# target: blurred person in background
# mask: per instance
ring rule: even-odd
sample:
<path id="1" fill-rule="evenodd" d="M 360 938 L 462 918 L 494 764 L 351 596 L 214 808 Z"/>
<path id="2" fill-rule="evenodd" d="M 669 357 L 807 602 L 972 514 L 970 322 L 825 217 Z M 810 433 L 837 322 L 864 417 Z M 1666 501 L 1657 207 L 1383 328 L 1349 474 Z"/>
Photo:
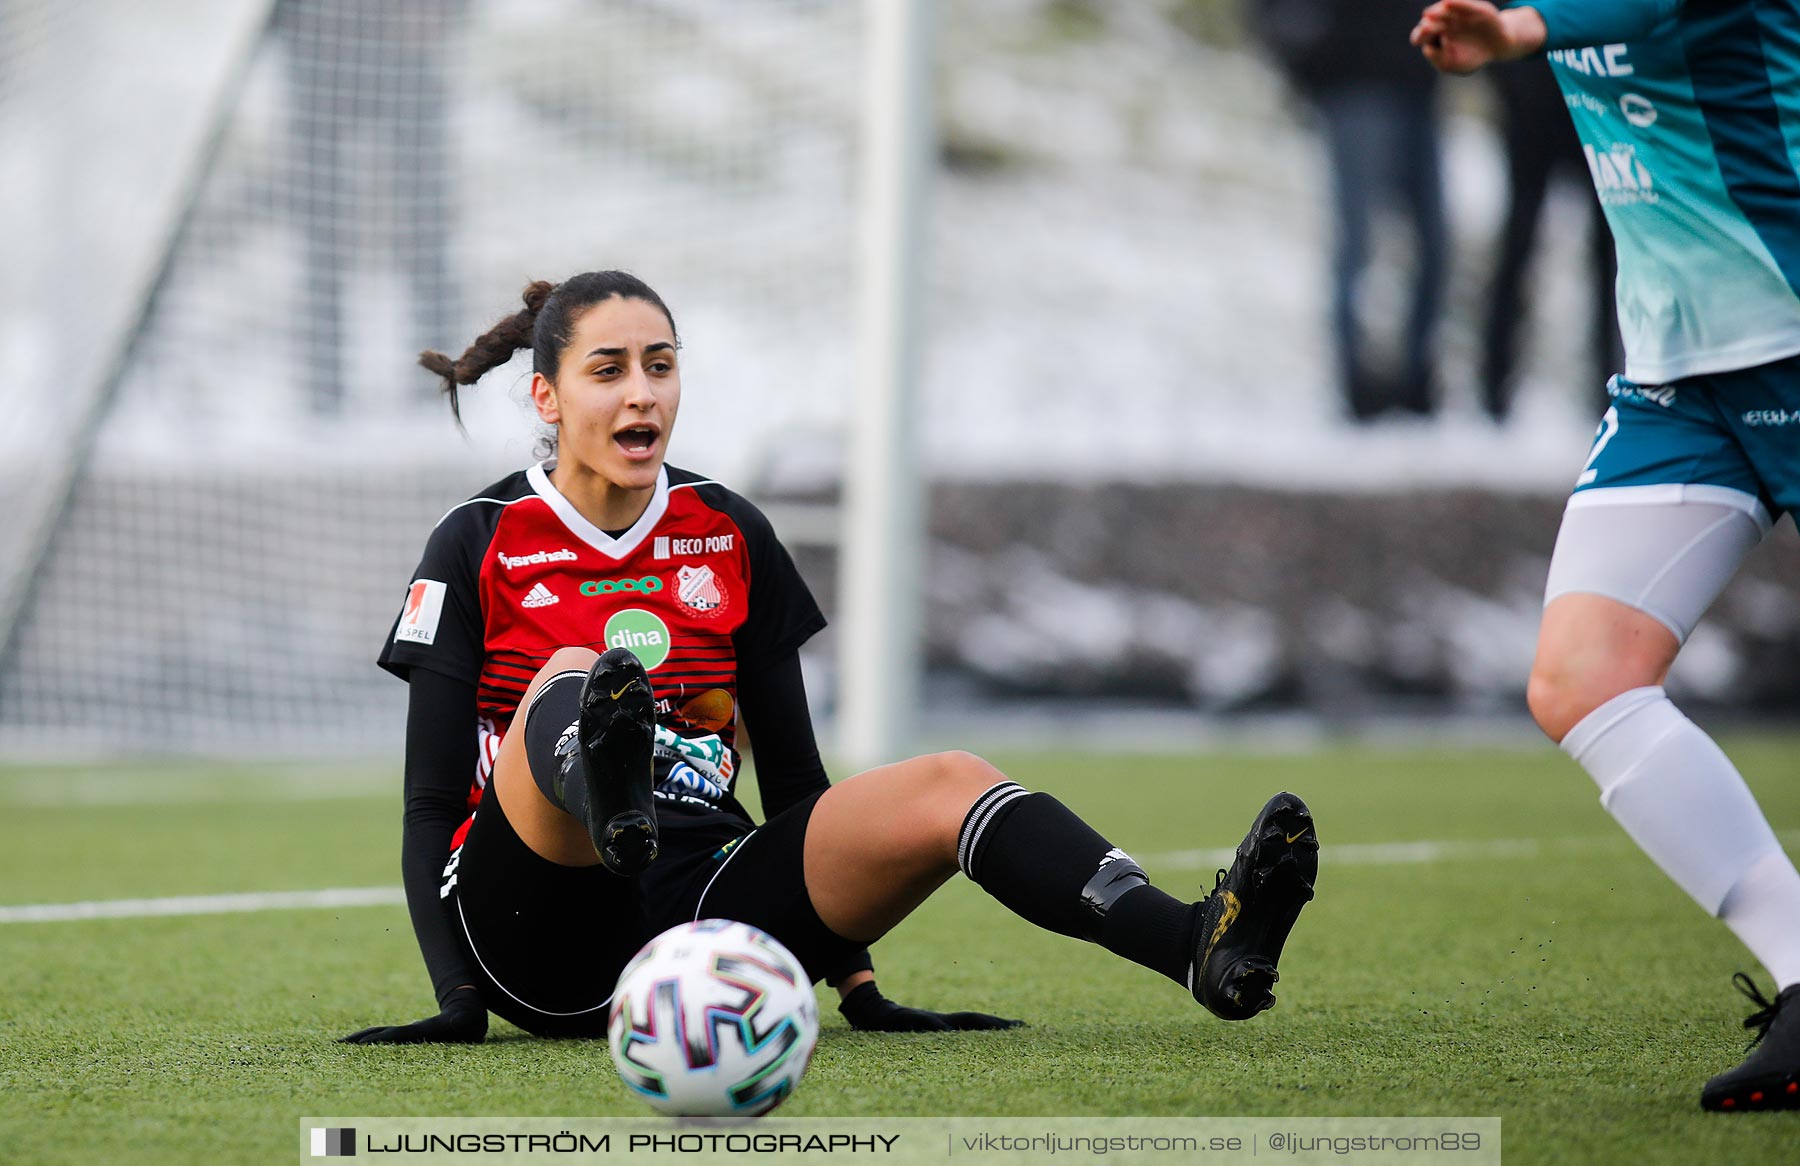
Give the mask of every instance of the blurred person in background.
<path id="1" fill-rule="evenodd" d="M 1446 280 L 1447 238 L 1442 188 L 1435 74 L 1404 42 L 1420 8 L 1416 0 L 1248 0 L 1250 27 L 1290 81 L 1319 113 L 1330 160 L 1336 238 L 1331 289 L 1331 313 L 1339 386 L 1349 417 L 1361 423 L 1391 409 L 1427 416 L 1436 410 L 1435 341 Z M 1398 336 L 1399 368 L 1381 372 L 1370 359 L 1357 292 L 1370 263 L 1376 218 L 1384 206 L 1400 211 L 1412 240 L 1411 300 Z"/>
<path id="2" fill-rule="evenodd" d="M 1594 364 L 1589 380 L 1597 414 L 1610 403 L 1605 384 L 1624 362 L 1614 294 L 1616 264 L 1611 237 L 1561 91 L 1547 62 L 1530 59 L 1498 64 L 1486 71 L 1498 98 L 1500 128 L 1507 162 L 1507 212 L 1498 245 L 1487 308 L 1481 378 L 1482 407 L 1495 422 L 1503 422 L 1509 416 L 1516 384 L 1520 323 L 1528 309 L 1522 301 L 1525 281 L 1550 187 L 1558 178 L 1578 184 L 1591 215 L 1585 264 L 1591 285 L 1592 309 L 1588 322 L 1588 345 Z"/>
<path id="3" fill-rule="evenodd" d="M 298 320 L 307 404 L 317 415 L 337 414 L 345 393 L 345 287 L 373 237 L 385 239 L 391 261 L 408 291 L 416 350 L 446 344 L 459 318 L 457 289 L 451 268 L 452 192 L 446 124 L 445 53 L 451 30 L 464 16 L 467 0 L 281 0 L 274 22 L 284 41 L 290 82 L 289 107 L 293 156 L 290 180 L 304 236 L 304 289 Z"/>
<path id="4" fill-rule="evenodd" d="M 1752 549 L 1782 514 L 1800 509 L 1800 145 L 1800 0 L 1536 0 L 1501 10 L 1485 0 L 1439 0 L 1424 11 L 1410 38 L 1436 67 L 1456 74 L 1548 50 L 1616 242 L 1626 365 L 1564 513 L 1551 562 L 1527 702 L 1536 721 L 1598 784 L 1601 803 L 1648 856 L 1697 903 L 1724 922 L 1776 980 L 1772 1001 L 1741 971 L 1733 981 L 1757 1006 L 1744 1025 L 1756 1033 L 1747 1059 L 1706 1082 L 1699 1099 L 1707 1110 L 1800 1109 L 1800 877 L 1747 784 L 1725 752 L 1671 702 L 1662 686 L 1686 638 Z"/>

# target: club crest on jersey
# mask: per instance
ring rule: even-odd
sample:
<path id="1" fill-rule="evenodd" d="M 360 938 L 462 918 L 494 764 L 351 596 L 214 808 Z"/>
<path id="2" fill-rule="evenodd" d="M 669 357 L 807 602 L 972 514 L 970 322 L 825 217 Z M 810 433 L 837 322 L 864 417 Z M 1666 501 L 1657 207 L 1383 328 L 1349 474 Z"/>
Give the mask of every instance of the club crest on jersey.
<path id="1" fill-rule="evenodd" d="M 676 595 L 682 605 L 702 615 L 713 615 L 726 603 L 726 592 L 710 566 L 696 566 L 683 566 L 678 569 Z"/>

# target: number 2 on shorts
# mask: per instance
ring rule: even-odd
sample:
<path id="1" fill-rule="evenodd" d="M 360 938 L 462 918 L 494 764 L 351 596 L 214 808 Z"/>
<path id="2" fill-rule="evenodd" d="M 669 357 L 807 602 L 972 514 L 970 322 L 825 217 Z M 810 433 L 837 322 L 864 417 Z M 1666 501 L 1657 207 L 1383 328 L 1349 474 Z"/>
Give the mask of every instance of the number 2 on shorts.
<path id="1" fill-rule="evenodd" d="M 1597 471 L 1593 466 L 1609 442 L 1618 432 L 1620 425 L 1618 412 L 1616 406 L 1609 406 L 1604 415 L 1590 454 L 1576 483 L 1577 487 L 1587 485 L 1597 478 Z"/>

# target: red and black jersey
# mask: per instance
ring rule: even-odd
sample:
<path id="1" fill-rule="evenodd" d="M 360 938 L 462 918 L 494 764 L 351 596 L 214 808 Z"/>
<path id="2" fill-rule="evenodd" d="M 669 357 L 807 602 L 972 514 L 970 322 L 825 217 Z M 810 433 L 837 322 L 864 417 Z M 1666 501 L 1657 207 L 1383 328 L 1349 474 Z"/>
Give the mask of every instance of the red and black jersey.
<path id="1" fill-rule="evenodd" d="M 548 463 L 509 476 L 446 513 L 431 535 L 379 662 L 402 679 L 418 667 L 476 684 L 481 748 L 469 804 L 478 800 L 505 732 L 532 678 L 560 646 L 628 647 L 642 659 L 656 693 L 659 723 L 687 735 L 718 733 L 729 746 L 734 741 L 738 675 L 789 654 L 826 624 L 816 602 L 764 516 L 750 502 L 714 481 L 665 466 L 645 513 L 617 538 L 588 522 L 548 480 Z"/>

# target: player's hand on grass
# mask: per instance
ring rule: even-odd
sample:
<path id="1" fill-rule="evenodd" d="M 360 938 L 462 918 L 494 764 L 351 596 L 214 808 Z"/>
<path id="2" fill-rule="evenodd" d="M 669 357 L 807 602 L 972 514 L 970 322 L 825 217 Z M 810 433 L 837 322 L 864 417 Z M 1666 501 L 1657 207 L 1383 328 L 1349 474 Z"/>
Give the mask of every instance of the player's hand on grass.
<path id="1" fill-rule="evenodd" d="M 854 1029 L 865 1031 L 898 1032 L 933 1032 L 1007 1029 L 1021 1026 L 1024 1022 L 970 1011 L 942 1013 L 900 1005 L 883 996 L 874 982 L 866 982 L 851 990 L 840 1003 L 839 1010 Z"/>
<path id="2" fill-rule="evenodd" d="M 1472 73 L 1490 63 L 1525 57 L 1541 48 L 1548 33 L 1541 14 L 1529 7 L 1501 10 L 1487 0 L 1439 0 L 1425 9 L 1410 36 L 1411 43 L 1420 48 L 1427 60 L 1440 71 L 1459 75 Z"/>
<path id="3" fill-rule="evenodd" d="M 340 1043 L 362 1044 L 473 1043 L 481 1043 L 485 1038 L 487 1027 L 487 1013 L 476 988 L 465 986 L 454 990 L 438 1015 L 404 1025 L 368 1027 L 340 1038 Z"/>

